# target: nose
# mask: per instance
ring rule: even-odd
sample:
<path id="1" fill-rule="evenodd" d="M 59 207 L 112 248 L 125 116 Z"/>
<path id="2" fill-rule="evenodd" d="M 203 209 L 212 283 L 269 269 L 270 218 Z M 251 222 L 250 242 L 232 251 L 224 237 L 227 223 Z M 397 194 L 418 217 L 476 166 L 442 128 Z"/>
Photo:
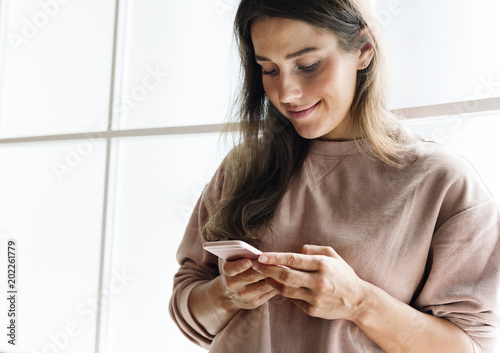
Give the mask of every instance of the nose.
<path id="1" fill-rule="evenodd" d="M 302 90 L 300 86 L 300 82 L 295 78 L 289 75 L 280 74 L 279 91 L 279 98 L 280 102 L 285 104 L 287 103 L 291 103 L 296 100 L 300 99 L 302 96 Z"/>

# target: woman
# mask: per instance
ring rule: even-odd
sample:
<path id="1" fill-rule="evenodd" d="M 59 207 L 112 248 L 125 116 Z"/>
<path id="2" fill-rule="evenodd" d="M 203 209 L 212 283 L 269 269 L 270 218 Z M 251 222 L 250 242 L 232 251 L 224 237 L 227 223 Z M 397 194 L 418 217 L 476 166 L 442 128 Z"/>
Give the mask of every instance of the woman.
<path id="1" fill-rule="evenodd" d="M 170 307 L 173 319 L 190 339 L 213 352 L 492 352 L 496 337 L 500 256 L 500 220 L 498 207 L 474 170 L 467 162 L 437 145 L 405 132 L 385 107 L 383 87 L 384 61 L 381 39 L 362 0 L 242 0 L 236 16 L 235 25 L 244 72 L 239 114 L 240 144 L 230 152 L 201 196 L 177 254 L 181 266 L 176 276 Z M 202 250 L 203 240 L 241 239 L 259 247 L 265 253 L 257 260 L 222 261 Z"/>

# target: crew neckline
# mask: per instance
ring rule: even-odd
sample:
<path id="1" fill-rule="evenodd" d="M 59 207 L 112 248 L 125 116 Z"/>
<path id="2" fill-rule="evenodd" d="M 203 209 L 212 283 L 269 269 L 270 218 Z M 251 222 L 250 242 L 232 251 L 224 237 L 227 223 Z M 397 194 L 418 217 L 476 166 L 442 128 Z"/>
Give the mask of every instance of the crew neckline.
<path id="1" fill-rule="evenodd" d="M 325 140 L 313 139 L 310 144 L 309 151 L 310 153 L 318 155 L 337 156 L 343 156 L 360 154 L 364 151 L 369 149 L 367 140 L 364 138 L 359 138 L 361 139 L 353 140 L 338 141 L 332 140 Z"/>

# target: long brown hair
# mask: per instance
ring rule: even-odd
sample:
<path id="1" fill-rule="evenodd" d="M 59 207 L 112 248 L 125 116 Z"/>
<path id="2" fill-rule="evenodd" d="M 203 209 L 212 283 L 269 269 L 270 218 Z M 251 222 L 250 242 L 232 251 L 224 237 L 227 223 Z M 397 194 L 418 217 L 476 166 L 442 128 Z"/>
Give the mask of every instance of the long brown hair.
<path id="1" fill-rule="evenodd" d="M 271 103 L 264 92 L 261 67 L 257 64 L 251 37 L 251 25 L 257 18 L 276 17 L 299 20 L 336 35 L 342 50 L 349 52 L 358 51 L 367 42 L 373 46 L 375 54 L 369 66 L 358 72 L 356 92 L 351 108 L 352 124 L 352 136 L 363 136 L 356 142 L 372 145 L 372 155 L 391 166 L 399 166 L 395 159 L 403 149 L 397 135 L 398 125 L 394 116 L 385 107 L 385 60 L 382 42 L 369 8 L 362 0 L 242 0 L 237 11 L 234 26 L 242 67 L 241 88 L 236 103 L 236 122 L 227 122 L 224 132 L 239 134 L 238 146 L 232 150 L 227 161 L 223 192 L 203 228 L 203 235 L 206 240 L 239 239 L 255 244 L 259 244 L 258 229 L 263 226 L 270 226 L 273 215 L 297 170 L 301 167 L 308 150 L 309 141 L 298 135 L 293 126 Z M 370 30 L 360 32 L 364 27 Z"/>

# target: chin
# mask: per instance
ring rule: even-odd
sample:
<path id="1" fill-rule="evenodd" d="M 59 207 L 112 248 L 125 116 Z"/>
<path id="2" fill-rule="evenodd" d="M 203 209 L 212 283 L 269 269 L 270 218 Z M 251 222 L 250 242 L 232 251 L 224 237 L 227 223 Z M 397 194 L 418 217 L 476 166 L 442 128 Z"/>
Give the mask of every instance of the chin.
<path id="1" fill-rule="evenodd" d="M 298 128 L 294 125 L 296 133 L 305 139 L 310 139 L 310 140 L 319 138 L 325 135 L 324 133 L 320 133 L 315 131 L 306 131 L 306 129 L 302 129 Z"/>

